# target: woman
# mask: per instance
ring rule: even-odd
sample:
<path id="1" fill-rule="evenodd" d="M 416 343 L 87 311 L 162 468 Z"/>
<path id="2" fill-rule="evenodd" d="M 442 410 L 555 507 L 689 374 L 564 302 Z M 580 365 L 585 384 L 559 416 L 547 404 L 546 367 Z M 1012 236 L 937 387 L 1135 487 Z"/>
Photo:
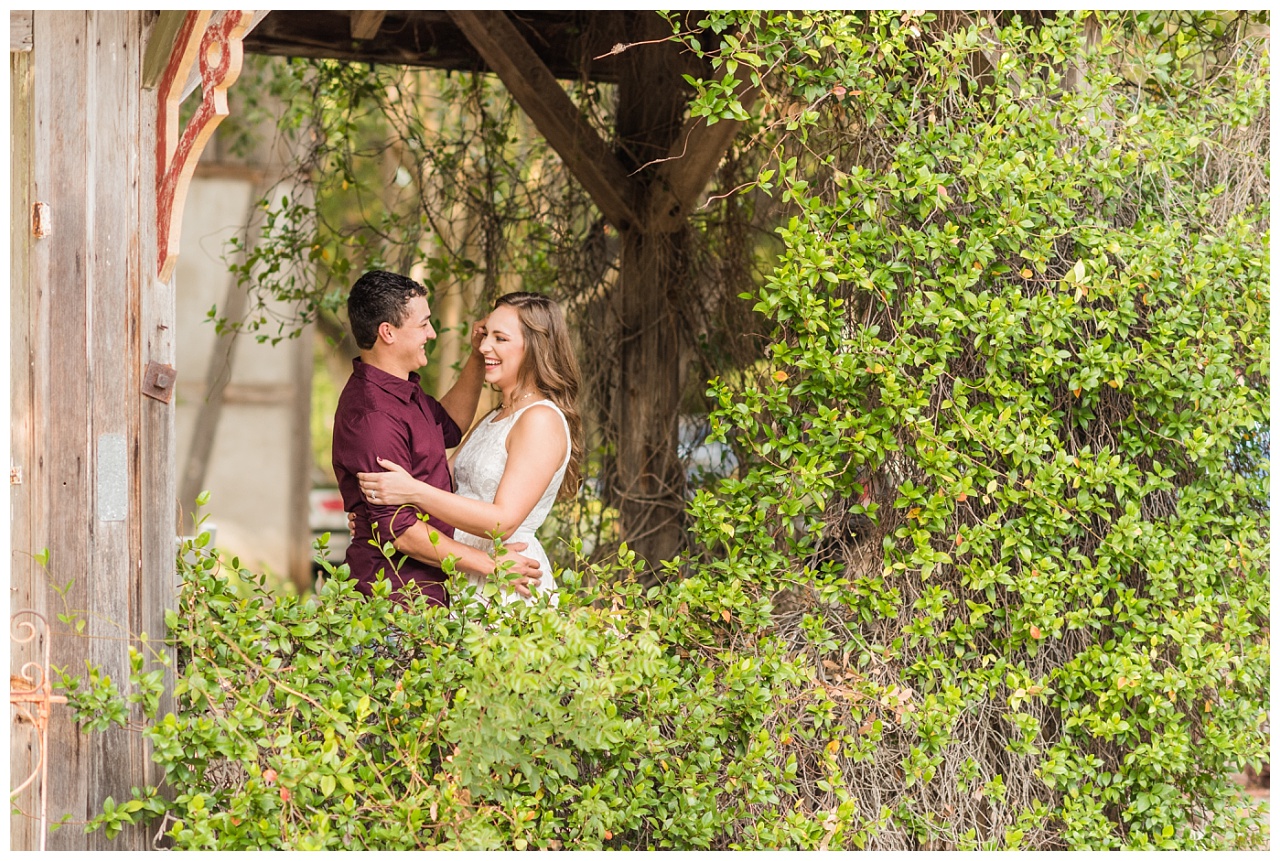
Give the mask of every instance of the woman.
<path id="1" fill-rule="evenodd" d="M 460 445 L 453 458 L 456 493 L 450 493 L 416 480 L 397 464 L 378 458 L 386 472 L 357 474 L 363 494 L 383 505 L 411 504 L 455 526 L 455 540 L 490 552 L 495 534 L 507 542 L 520 541 L 529 545 L 520 553 L 538 561 L 543 575 L 534 594 L 550 592 L 554 604 L 556 587 L 548 558 L 535 533 L 557 500 L 574 496 L 581 482 L 581 422 L 575 404 L 579 386 L 579 370 L 561 310 L 552 300 L 538 294 L 519 292 L 502 296 L 484 322 L 480 351 L 485 361 L 485 380 L 502 391 L 502 404 L 484 417 Z M 503 589 L 501 600 L 506 604 L 520 596 Z M 471 574 L 468 579 L 478 587 L 484 582 Z"/>

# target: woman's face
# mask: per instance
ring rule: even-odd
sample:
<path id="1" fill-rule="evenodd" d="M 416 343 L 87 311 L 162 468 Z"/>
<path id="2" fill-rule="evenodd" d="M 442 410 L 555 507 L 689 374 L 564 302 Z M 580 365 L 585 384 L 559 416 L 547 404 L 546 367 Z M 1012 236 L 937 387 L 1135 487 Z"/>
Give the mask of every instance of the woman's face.
<path id="1" fill-rule="evenodd" d="M 518 312 L 513 307 L 502 305 L 493 310 L 485 322 L 486 334 L 480 345 L 480 350 L 485 362 L 485 381 L 496 386 L 505 392 L 512 392 L 517 385 L 525 354 L 525 340 Z"/>

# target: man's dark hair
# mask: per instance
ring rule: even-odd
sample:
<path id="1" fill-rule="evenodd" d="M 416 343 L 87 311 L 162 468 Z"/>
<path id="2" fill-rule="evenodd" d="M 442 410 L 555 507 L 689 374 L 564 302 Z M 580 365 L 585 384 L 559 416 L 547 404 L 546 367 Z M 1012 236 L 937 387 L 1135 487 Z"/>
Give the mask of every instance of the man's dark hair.
<path id="1" fill-rule="evenodd" d="M 395 326 L 402 325 L 409 301 L 416 296 L 428 296 L 428 291 L 423 285 L 405 276 L 382 270 L 372 270 L 361 276 L 352 287 L 347 303 L 348 316 L 353 336 L 358 347 L 363 350 L 372 349 L 377 339 L 379 326 L 385 321 Z"/>

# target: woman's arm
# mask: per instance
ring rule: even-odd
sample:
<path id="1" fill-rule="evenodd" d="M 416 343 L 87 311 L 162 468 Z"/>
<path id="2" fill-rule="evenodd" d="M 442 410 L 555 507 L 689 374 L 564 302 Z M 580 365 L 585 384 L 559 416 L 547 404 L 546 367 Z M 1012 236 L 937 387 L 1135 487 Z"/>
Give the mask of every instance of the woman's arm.
<path id="1" fill-rule="evenodd" d="M 484 361 L 479 349 L 486 331 L 483 320 L 473 324 L 470 340 L 471 351 L 461 371 L 459 378 L 447 393 L 438 400 L 441 405 L 459 427 L 463 434 L 467 433 L 474 421 L 484 380 Z"/>
<path id="2" fill-rule="evenodd" d="M 543 494 L 563 461 L 568 444 L 565 428 L 558 414 L 553 409 L 530 407 L 518 418 L 507 439 L 508 458 L 494 501 L 490 503 L 447 492 L 414 479 L 397 464 L 379 458 L 378 463 L 389 471 L 378 473 L 358 473 L 360 486 L 367 499 L 381 505 L 410 504 L 474 535 L 496 534 L 506 539 L 524 521 Z"/>

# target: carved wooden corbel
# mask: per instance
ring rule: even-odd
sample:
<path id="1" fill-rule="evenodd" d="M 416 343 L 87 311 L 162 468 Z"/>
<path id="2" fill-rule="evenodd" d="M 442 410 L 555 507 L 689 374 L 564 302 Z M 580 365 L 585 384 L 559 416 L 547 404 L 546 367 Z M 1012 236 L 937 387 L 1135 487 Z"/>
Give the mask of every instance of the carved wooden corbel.
<path id="1" fill-rule="evenodd" d="M 157 137 L 157 274 L 161 281 L 170 281 L 178 257 L 181 219 L 190 181 L 199 158 L 217 126 L 229 114 L 226 92 L 239 76 L 243 61 L 243 38 L 255 17 L 251 11 L 227 11 L 210 24 L 212 12 L 205 10 L 187 11 L 176 38 L 160 83 Z M 199 59 L 202 99 L 200 105 L 179 136 L 179 108 L 183 87 L 193 63 Z"/>

